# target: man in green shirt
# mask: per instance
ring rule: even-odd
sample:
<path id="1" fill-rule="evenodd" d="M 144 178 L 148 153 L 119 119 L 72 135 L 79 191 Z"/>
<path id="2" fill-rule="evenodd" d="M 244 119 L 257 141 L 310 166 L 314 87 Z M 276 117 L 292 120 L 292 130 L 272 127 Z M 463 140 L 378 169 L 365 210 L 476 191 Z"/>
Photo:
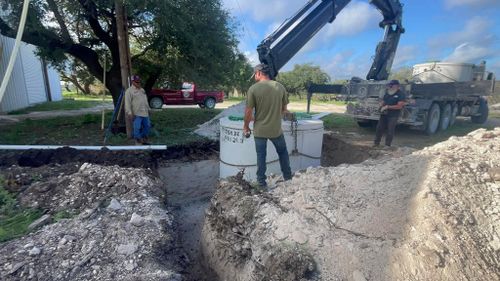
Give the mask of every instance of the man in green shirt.
<path id="1" fill-rule="evenodd" d="M 254 77 L 257 82 L 248 89 L 246 104 L 244 123 L 243 131 L 245 135 L 250 135 L 250 130 L 249 125 L 250 121 L 254 120 L 254 137 L 257 156 L 257 179 L 260 186 L 267 186 L 266 179 L 266 162 L 267 140 L 270 140 L 273 144 L 279 157 L 280 166 L 284 179 L 288 180 L 292 178 L 288 152 L 281 125 L 282 114 L 287 112 L 288 99 L 286 90 L 283 85 L 269 78 L 269 70 L 266 65 L 260 64 L 254 68 Z M 255 116 L 252 115 L 255 108 Z"/>

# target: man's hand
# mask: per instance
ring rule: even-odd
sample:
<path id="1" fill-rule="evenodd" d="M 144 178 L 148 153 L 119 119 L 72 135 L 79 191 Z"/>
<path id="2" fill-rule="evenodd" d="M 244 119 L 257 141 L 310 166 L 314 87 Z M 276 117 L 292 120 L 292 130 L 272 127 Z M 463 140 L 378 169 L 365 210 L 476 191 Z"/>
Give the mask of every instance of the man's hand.
<path id="1" fill-rule="evenodd" d="M 250 137 L 251 133 L 251 131 L 249 127 L 244 126 L 243 131 L 243 133 L 246 138 Z"/>
<path id="2" fill-rule="evenodd" d="M 382 112 L 388 110 L 388 105 L 385 105 L 381 107 L 380 110 Z"/>

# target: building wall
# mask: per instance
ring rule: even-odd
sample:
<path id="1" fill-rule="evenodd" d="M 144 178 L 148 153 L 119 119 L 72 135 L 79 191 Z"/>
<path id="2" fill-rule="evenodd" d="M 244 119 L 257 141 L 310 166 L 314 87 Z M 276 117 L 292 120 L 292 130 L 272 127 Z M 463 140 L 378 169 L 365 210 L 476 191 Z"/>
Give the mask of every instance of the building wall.
<path id="1" fill-rule="evenodd" d="M 42 64 L 39 58 L 33 55 L 36 51 L 35 46 L 26 44 L 23 43 L 20 49 L 21 56 L 21 60 L 24 71 L 24 75 L 28 99 L 29 105 L 31 105 L 48 101 L 46 87 L 44 79 Z"/>
<path id="2" fill-rule="evenodd" d="M 7 88 L 6 92 L 3 98 L 0 102 L 0 112 L 7 112 L 27 107 L 34 104 L 48 101 L 48 95 L 45 83 L 41 60 L 35 55 L 36 47 L 22 42 Z M 0 76 L 2 81 L 16 40 L 6 37 L 0 35 Z M 62 94 L 59 75 L 52 67 L 47 66 L 48 76 L 48 85 L 50 88 L 50 93 L 53 101 L 62 100 Z"/>
<path id="3" fill-rule="evenodd" d="M 59 73 L 52 67 L 48 65 L 48 70 L 49 84 L 51 91 L 51 95 L 52 101 L 59 101 L 63 99 L 62 95 L 62 91 Z"/>
<path id="4" fill-rule="evenodd" d="M 19 52 L 11 75 L 10 80 L 7 86 L 5 94 L 0 104 L 0 112 L 6 112 L 26 107 L 29 103 L 27 93 L 20 53 Z M 0 61 L 0 76 L 3 81 L 10 57 L 14 44 L 14 40 L 0 35 L 0 46 L 2 46 Z"/>

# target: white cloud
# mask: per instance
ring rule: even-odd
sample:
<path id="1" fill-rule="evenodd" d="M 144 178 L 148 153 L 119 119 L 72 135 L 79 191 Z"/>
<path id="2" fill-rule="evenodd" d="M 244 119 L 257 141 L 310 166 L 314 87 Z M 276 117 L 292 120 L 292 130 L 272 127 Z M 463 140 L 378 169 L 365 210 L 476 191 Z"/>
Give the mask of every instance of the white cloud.
<path id="1" fill-rule="evenodd" d="M 354 1 L 343 9 L 332 24 L 327 26 L 326 36 L 330 38 L 341 35 L 351 35 L 356 34 L 371 28 L 378 28 L 378 22 L 383 19 L 382 15 L 371 5 L 366 2 L 362 2 Z"/>
<path id="2" fill-rule="evenodd" d="M 455 49 L 449 56 L 444 59 L 444 61 L 453 62 L 462 62 L 477 63 L 481 60 L 485 60 L 496 54 L 494 50 L 488 46 L 484 46 L 475 44 L 468 43 L 464 43 L 455 48 Z"/>
<path id="3" fill-rule="evenodd" d="M 243 0 L 223 0 L 224 6 L 234 14 L 250 14 L 255 21 L 260 22 L 271 20 L 281 19 L 283 20 L 291 16 L 304 5 L 306 2 L 302 0 L 291 0 L 287 1 L 269 0 L 255 0 L 251 1 Z"/>
<path id="4" fill-rule="evenodd" d="M 416 46 L 412 45 L 409 45 L 405 46 L 399 46 L 396 53 L 393 64 L 393 69 L 401 67 L 406 65 L 417 58 L 419 52 L 419 48 Z"/>
<path id="5" fill-rule="evenodd" d="M 466 22 L 464 27 L 459 31 L 446 34 L 441 34 L 433 38 L 428 42 L 431 50 L 430 58 L 439 59 L 444 54 L 446 54 L 444 60 L 448 61 L 477 63 L 481 60 L 496 59 L 500 48 L 498 39 L 498 35 L 493 34 L 494 26 L 493 22 L 487 19 L 479 17 L 474 17 Z"/>
<path id="6" fill-rule="evenodd" d="M 381 14 L 372 6 L 366 2 L 353 1 L 350 5 L 346 6 L 332 23 L 327 23 L 325 27 L 318 32 L 302 49 L 301 52 L 309 52 L 317 50 L 317 49 L 325 46 L 332 47 L 334 44 L 334 39 L 343 36 L 353 36 L 370 29 L 379 29 L 378 24 L 383 18 Z M 384 32 L 381 29 L 380 32 Z"/>
<path id="7" fill-rule="evenodd" d="M 432 49 L 459 45 L 467 42 L 482 41 L 486 36 L 487 38 L 493 24 L 490 20 L 477 16 L 467 21 L 463 29 L 459 31 L 446 34 L 441 34 L 431 39 L 429 44 Z"/>
<path id="8" fill-rule="evenodd" d="M 248 60 L 249 62 L 252 66 L 258 64 L 259 62 L 258 55 L 256 51 L 253 52 L 249 51 L 245 51 L 244 54 Z"/>
<path id="9" fill-rule="evenodd" d="M 485 7 L 489 5 L 496 5 L 500 4 L 499 0 L 445 0 L 445 3 L 446 7 L 451 8 L 462 6 L 478 6 Z"/>
<path id="10" fill-rule="evenodd" d="M 367 54 L 357 54 L 349 50 L 348 50 L 338 53 L 329 60 L 325 60 L 321 61 L 322 66 L 323 70 L 327 72 L 331 76 L 333 80 L 344 79 L 348 79 L 354 76 L 364 78 L 366 75 L 371 65 L 372 61 Z"/>

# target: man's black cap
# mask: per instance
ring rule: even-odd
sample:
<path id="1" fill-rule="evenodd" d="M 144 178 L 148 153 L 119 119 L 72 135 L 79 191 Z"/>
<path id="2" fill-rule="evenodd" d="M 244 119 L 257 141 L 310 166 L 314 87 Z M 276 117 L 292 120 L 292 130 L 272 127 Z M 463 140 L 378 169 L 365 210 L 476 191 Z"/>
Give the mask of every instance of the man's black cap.
<path id="1" fill-rule="evenodd" d="M 269 66 L 266 65 L 261 63 L 262 64 L 258 64 L 253 68 L 254 72 L 250 78 L 251 80 L 254 77 L 256 72 L 259 71 L 263 72 L 264 74 L 269 75 Z"/>
<path id="2" fill-rule="evenodd" d="M 387 85 L 400 85 L 399 81 L 397 80 L 390 80 Z"/>

